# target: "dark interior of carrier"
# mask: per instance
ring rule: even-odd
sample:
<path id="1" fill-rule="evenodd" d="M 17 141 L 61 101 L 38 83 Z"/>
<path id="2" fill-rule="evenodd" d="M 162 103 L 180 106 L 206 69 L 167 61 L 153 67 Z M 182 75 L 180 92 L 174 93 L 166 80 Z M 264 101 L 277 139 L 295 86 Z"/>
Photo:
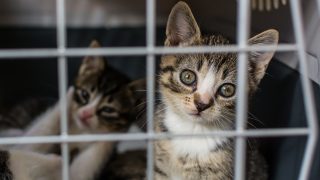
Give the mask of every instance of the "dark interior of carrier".
<path id="1" fill-rule="evenodd" d="M 276 56 L 270 65 L 258 91 L 251 102 L 250 107 L 250 116 L 258 119 L 262 122 L 255 122 L 256 128 L 306 127 L 306 117 L 303 100 L 303 96 L 299 72 L 281 61 L 280 56 Z M 57 58 L 40 58 L 24 59 L 0 59 L 0 107 L 5 110 L 26 99 L 35 97 L 46 98 L 53 101 L 58 99 Z M 305 148 L 306 137 L 302 137 L 268 138 L 263 138 L 261 148 L 268 161 L 270 180 L 298 179 Z M 146 45 L 146 25 L 124 26 L 118 27 L 67 27 L 67 47 L 87 47 L 93 39 L 97 39 L 104 47 L 134 47 Z M 19 26 L 2 24 L 0 28 L 0 49 L 57 48 L 56 35 L 55 27 Z M 236 36 L 236 3 L 227 1 L 212 8 L 220 12 L 212 12 L 204 7 L 213 2 L 190 1 L 191 7 L 200 26 L 203 32 L 210 33 L 222 33 L 226 32 L 223 27 L 225 22 L 229 23 L 232 28 L 226 33 L 229 38 L 234 41 Z M 268 28 L 275 28 L 286 35 L 292 33 L 292 28 L 289 7 L 283 7 L 275 12 L 252 12 L 252 34 Z M 116 57 L 105 57 L 110 64 L 126 74 L 132 79 L 145 77 L 145 56 L 118 56 Z M 72 84 L 82 57 L 68 59 L 68 83 Z M 159 24 L 156 29 L 156 44 L 162 47 L 165 37 L 165 24 Z M 320 178 L 320 154 L 316 153 L 311 179 L 315 180 Z M 320 113 L 320 88 L 318 83 L 313 82 L 313 87 L 317 104 L 316 110 Z M 289 35 L 288 37 L 282 36 L 280 42 L 294 42 Z M 171 6 L 167 5 L 167 9 L 161 13 L 165 14 L 169 12 Z M 209 23 L 213 23 L 209 26 L 205 26 Z M 228 17 L 226 21 L 223 17 Z"/>

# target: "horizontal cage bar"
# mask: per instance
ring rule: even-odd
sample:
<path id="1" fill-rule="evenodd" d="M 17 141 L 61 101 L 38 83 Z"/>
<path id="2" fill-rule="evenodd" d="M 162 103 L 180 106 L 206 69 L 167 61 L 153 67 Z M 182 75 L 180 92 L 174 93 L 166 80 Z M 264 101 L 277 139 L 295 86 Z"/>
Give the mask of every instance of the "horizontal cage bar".
<path id="1" fill-rule="evenodd" d="M 286 128 L 282 129 L 269 129 L 249 130 L 245 130 L 241 132 L 235 131 L 217 131 L 209 133 L 193 134 L 178 134 L 156 133 L 133 133 L 115 134 L 93 135 L 70 135 L 56 136 L 18 137 L 12 137 L 0 138 L 0 144 L 25 144 L 48 143 L 67 143 L 80 142 L 103 141 L 130 141 L 153 140 L 157 140 L 177 138 L 188 138 L 193 137 L 202 138 L 210 136 L 221 137 L 226 137 L 230 138 L 235 137 L 279 137 L 302 136 L 306 136 L 310 134 L 310 129 L 306 128 Z"/>
<path id="2" fill-rule="evenodd" d="M 0 59 L 7 58 L 31 58 L 54 57 L 64 56 L 67 57 L 77 57 L 89 55 L 94 55 L 117 56 L 132 56 L 151 55 L 174 54 L 181 54 L 204 53 L 210 53 L 229 52 L 231 53 L 242 52 L 259 51 L 264 52 L 269 51 L 286 52 L 290 52 L 297 51 L 297 46 L 294 44 L 281 44 L 277 46 L 263 45 L 265 46 L 255 46 L 239 47 L 235 45 L 225 46 L 214 46 L 182 47 L 156 47 L 152 48 L 142 47 L 124 47 L 96 48 L 92 49 L 86 48 L 68 48 L 64 50 L 54 49 L 56 48 L 42 49 L 18 49 L 0 50 Z"/>

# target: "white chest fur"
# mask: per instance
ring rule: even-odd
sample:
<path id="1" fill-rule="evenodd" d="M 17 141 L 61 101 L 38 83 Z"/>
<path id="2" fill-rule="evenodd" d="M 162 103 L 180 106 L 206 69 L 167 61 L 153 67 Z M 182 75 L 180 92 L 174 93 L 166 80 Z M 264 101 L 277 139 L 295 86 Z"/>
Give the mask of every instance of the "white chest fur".
<path id="1" fill-rule="evenodd" d="M 200 158 L 199 157 L 203 156 L 204 157 L 209 153 L 214 150 L 220 145 L 226 141 L 226 138 L 204 137 L 191 137 L 193 138 L 181 139 L 175 139 L 171 140 L 172 147 L 176 155 L 187 155 Z M 216 129 L 209 128 L 199 124 L 200 123 L 193 122 L 189 119 L 183 119 L 179 116 L 173 112 L 168 109 L 165 116 L 164 122 L 169 131 L 174 134 L 193 134 L 208 133 L 213 131 Z"/>

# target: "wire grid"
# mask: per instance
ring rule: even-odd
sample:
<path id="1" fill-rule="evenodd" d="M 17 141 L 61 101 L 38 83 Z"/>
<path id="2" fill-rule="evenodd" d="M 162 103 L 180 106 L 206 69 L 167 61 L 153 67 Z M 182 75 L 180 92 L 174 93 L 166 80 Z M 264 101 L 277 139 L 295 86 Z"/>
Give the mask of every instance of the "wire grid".
<path id="1" fill-rule="evenodd" d="M 61 106 L 61 135 L 55 136 L 22 137 L 0 138 L 0 144 L 23 144 L 46 143 L 61 143 L 62 149 L 63 163 L 62 180 L 69 180 L 69 165 L 68 143 L 73 142 L 106 141 L 127 141 L 148 140 L 148 147 L 147 180 L 153 179 L 153 141 L 162 139 L 183 138 L 212 136 L 221 137 L 236 137 L 235 166 L 235 180 L 245 180 L 245 140 L 249 137 L 269 137 L 308 136 L 308 140 L 303 162 L 300 173 L 299 180 L 305 180 L 309 177 L 318 136 L 318 126 L 313 92 L 307 72 L 308 72 L 306 53 L 306 46 L 305 42 L 301 10 L 300 0 L 290 0 L 291 14 L 293 21 L 296 43 L 292 44 L 281 44 L 277 46 L 248 46 L 247 41 L 249 33 L 250 21 L 250 0 L 238 0 L 238 23 L 237 27 L 238 37 L 238 44 L 229 46 L 203 47 L 188 47 L 184 48 L 180 47 L 173 48 L 159 47 L 155 47 L 155 13 L 156 5 L 155 0 L 146 0 L 147 12 L 147 46 L 134 48 L 129 47 L 119 48 L 102 48 L 96 49 L 74 48 L 66 48 L 65 6 L 65 0 L 57 0 L 57 37 L 58 47 L 54 49 L 6 50 L 0 50 L 0 59 L 21 58 L 58 57 L 59 85 L 59 91 Z M 196 134 L 176 134 L 154 133 L 153 128 L 155 69 L 155 56 L 163 54 L 206 53 L 213 53 L 216 52 L 239 52 L 238 71 L 238 81 L 239 87 L 237 91 L 238 96 L 237 101 L 237 106 L 236 131 L 215 131 L 210 133 Z M 125 55 L 129 56 L 143 55 L 147 55 L 147 79 L 148 83 L 147 87 L 148 91 L 147 96 L 148 100 L 147 109 L 148 133 L 128 134 L 84 135 L 68 135 L 67 118 L 67 102 L 66 98 L 67 84 L 67 72 L 66 57 L 85 56 L 86 55 L 104 55 L 121 56 Z M 247 103 L 246 85 L 247 77 L 247 53 L 251 51 L 259 51 L 264 52 L 273 50 L 287 52 L 298 52 L 305 108 L 307 113 L 307 118 L 308 128 L 302 128 L 264 129 L 248 130 L 245 128 L 247 115 L 246 113 Z M 317 0 L 318 5 L 320 14 L 320 0 Z"/>

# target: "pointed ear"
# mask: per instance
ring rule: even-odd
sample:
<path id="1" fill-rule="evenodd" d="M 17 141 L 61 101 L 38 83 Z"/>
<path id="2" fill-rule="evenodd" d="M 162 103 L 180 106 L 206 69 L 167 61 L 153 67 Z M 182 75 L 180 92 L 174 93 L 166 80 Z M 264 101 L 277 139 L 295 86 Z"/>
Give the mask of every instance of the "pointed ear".
<path id="1" fill-rule="evenodd" d="M 250 52 L 249 55 L 250 64 L 254 74 L 253 75 L 257 81 L 258 84 L 260 81 L 263 77 L 267 68 L 269 63 L 274 55 L 275 51 L 263 52 L 256 51 L 254 52 Z M 266 31 L 265 31 L 249 39 L 248 44 L 251 45 L 277 45 L 278 43 L 279 38 L 279 34 L 277 30 L 271 29 Z"/>
<path id="2" fill-rule="evenodd" d="M 191 45 L 195 43 L 200 40 L 201 34 L 200 30 L 194 17 L 188 5 L 185 2 L 179 1 L 173 8 L 169 16 L 167 24 L 166 35 L 167 38 L 165 42 L 165 46 L 184 46 Z"/>
<path id="3" fill-rule="evenodd" d="M 86 56 L 83 60 L 81 66 L 80 65 L 79 75 L 90 74 L 98 73 L 103 71 L 105 67 L 106 63 L 102 57 L 100 56 Z M 92 48 L 98 48 L 102 46 L 95 40 L 93 40 L 90 45 L 89 47 Z"/>

